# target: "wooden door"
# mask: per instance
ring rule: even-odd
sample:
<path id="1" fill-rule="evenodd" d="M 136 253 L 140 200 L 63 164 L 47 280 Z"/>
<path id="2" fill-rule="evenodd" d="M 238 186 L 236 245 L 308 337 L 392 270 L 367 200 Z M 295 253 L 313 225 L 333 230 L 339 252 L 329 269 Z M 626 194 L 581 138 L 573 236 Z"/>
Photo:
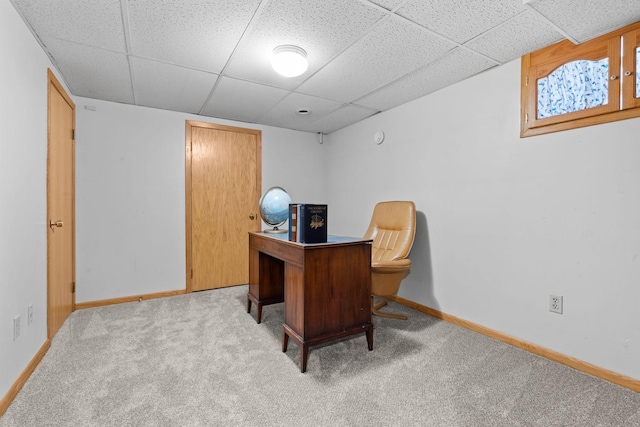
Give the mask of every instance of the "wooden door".
<path id="1" fill-rule="evenodd" d="M 261 225 L 258 207 L 261 191 L 261 131 L 192 121 L 186 121 L 186 152 L 187 292 L 218 288 L 248 283 L 249 268 L 248 231 L 258 231 Z"/>
<path id="2" fill-rule="evenodd" d="M 73 310 L 75 302 L 75 211 L 74 207 L 75 191 L 75 170 L 74 163 L 75 151 L 74 140 L 75 118 L 75 106 L 51 71 L 48 71 L 48 148 L 47 171 L 47 237 L 48 325 L 48 337 L 52 338 Z"/>

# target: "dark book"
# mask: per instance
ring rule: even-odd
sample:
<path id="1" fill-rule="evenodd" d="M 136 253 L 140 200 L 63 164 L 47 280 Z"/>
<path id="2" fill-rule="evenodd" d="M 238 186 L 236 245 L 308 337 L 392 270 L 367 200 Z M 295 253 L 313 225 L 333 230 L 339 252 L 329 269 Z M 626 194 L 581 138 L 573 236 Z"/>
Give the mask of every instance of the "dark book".
<path id="1" fill-rule="evenodd" d="M 299 204 L 297 215 L 299 223 L 297 229 L 299 243 L 327 243 L 327 204 Z"/>
<path id="2" fill-rule="evenodd" d="M 298 234 L 299 225 L 298 204 L 289 204 L 289 218 L 288 235 L 289 241 L 299 242 L 299 232 Z"/>

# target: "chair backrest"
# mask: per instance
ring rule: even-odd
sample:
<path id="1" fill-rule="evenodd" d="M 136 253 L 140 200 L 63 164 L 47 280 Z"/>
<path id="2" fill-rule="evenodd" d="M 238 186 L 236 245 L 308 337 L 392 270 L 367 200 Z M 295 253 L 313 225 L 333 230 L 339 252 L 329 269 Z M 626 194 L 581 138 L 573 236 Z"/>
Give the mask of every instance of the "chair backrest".
<path id="1" fill-rule="evenodd" d="M 388 201 L 378 203 L 375 207 L 369 227 L 364 238 L 373 240 L 372 245 L 372 263 L 403 259 L 408 256 L 414 242 L 416 223 L 416 213 L 414 201 Z"/>

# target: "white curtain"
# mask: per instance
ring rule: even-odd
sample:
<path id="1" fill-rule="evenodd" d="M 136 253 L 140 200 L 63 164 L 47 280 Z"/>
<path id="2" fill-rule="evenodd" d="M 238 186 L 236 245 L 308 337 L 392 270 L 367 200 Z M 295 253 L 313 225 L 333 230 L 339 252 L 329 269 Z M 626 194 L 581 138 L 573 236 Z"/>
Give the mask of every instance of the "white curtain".
<path id="1" fill-rule="evenodd" d="M 608 57 L 598 61 L 579 60 L 562 65 L 546 77 L 539 79 L 537 83 L 538 91 L 538 109 L 537 115 L 539 119 L 600 106 L 608 104 Z"/>

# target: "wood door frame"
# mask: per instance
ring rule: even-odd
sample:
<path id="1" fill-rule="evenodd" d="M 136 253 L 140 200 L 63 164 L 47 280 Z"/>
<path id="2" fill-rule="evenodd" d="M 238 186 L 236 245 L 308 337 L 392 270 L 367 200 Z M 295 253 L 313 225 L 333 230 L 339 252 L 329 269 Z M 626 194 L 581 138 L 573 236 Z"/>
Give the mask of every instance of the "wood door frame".
<path id="1" fill-rule="evenodd" d="M 193 292 L 193 280 L 192 270 L 193 266 L 192 257 L 192 192 L 192 148 L 191 127 L 200 127 L 219 130 L 256 135 L 257 151 L 256 178 L 256 185 L 258 190 L 258 194 L 261 194 L 262 138 L 262 130 L 244 128 L 190 120 L 186 120 L 185 125 L 185 201 L 186 241 L 186 269 L 185 273 L 186 281 L 186 293 Z"/>
<path id="2" fill-rule="evenodd" d="M 51 212 L 50 197 L 50 175 L 51 165 L 50 163 L 52 138 L 51 129 L 52 124 L 51 103 L 51 91 L 56 90 L 69 105 L 72 111 L 72 143 L 71 174 L 72 189 L 71 196 L 71 211 L 72 257 L 72 280 L 74 284 L 72 292 L 71 312 L 75 311 L 75 270 L 76 262 L 75 227 L 76 220 L 75 216 L 75 131 L 76 123 L 75 104 L 71 99 L 52 71 L 47 68 L 47 170 L 46 174 L 47 178 L 46 187 L 47 185 L 47 215 L 45 223 L 45 228 L 47 235 L 47 331 L 48 337 L 50 340 L 57 331 L 52 331 L 52 321 L 51 317 L 53 312 L 51 305 L 51 298 L 52 290 L 50 260 L 51 256 L 50 251 L 50 232 L 48 226 Z"/>

